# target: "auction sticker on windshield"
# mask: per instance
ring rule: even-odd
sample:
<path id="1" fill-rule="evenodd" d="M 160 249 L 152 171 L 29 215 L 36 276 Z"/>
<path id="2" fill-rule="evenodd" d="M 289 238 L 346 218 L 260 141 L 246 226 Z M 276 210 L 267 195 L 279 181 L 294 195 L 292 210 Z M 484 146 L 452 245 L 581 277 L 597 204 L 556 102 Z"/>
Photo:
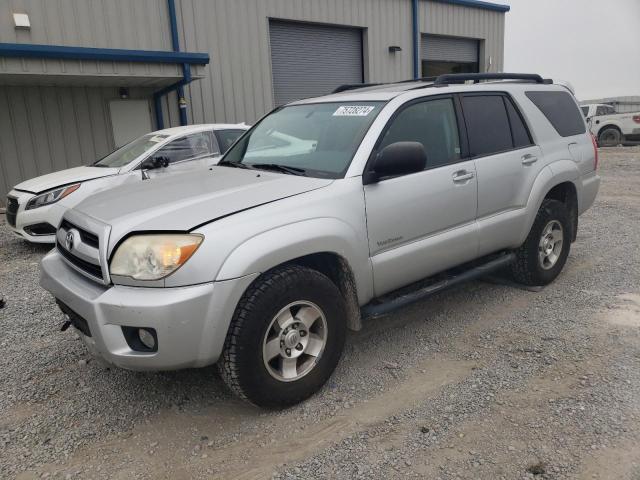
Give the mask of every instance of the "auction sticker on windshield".
<path id="1" fill-rule="evenodd" d="M 334 112 L 333 116 L 366 116 L 376 107 L 372 106 L 365 106 L 360 105 L 356 106 L 341 106 Z"/>

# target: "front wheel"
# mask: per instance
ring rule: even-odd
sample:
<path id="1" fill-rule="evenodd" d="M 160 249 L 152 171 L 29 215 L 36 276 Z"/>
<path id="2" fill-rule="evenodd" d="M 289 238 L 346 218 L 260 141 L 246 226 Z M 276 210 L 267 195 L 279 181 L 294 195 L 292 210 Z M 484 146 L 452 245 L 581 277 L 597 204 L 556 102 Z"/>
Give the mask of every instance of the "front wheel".
<path id="1" fill-rule="evenodd" d="M 341 293 L 329 278 L 317 271 L 297 265 L 289 265 L 269 271 L 251 285 L 238 304 L 228 332 L 219 366 L 222 376 L 229 387 L 241 397 L 258 406 L 270 408 L 281 408 L 298 403 L 319 390 L 333 372 L 341 356 L 346 333 L 346 307 Z"/>
<path id="2" fill-rule="evenodd" d="M 545 199 L 542 203 L 529 234 L 522 246 L 516 252 L 516 259 L 512 266 L 512 273 L 515 280 L 523 284 L 533 286 L 546 285 L 552 282 L 560 273 L 567 259 L 569 253 L 572 235 L 572 228 L 567 208 L 563 203 L 556 200 Z"/>

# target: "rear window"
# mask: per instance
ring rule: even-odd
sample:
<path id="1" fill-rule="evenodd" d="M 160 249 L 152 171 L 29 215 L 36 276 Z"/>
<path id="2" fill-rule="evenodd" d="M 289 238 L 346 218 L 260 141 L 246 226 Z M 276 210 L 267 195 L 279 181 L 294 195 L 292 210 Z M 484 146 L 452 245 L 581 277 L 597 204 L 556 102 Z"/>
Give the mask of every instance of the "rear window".
<path id="1" fill-rule="evenodd" d="M 586 133 L 583 117 L 584 118 L 571 95 L 567 92 L 557 91 L 527 91 L 526 95 L 551 123 L 560 136 L 565 137 Z"/>

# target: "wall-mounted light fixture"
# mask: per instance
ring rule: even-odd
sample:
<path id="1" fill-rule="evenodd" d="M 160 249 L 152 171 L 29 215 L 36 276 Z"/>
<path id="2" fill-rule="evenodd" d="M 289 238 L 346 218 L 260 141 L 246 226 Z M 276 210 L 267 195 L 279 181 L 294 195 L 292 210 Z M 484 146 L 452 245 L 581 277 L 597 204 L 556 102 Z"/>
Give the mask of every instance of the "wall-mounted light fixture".
<path id="1" fill-rule="evenodd" d="M 28 14 L 22 13 L 13 13 L 13 16 L 15 28 L 23 29 L 27 29 L 27 30 L 31 28 L 30 22 Z"/>
<path id="2" fill-rule="evenodd" d="M 129 92 L 128 88 L 124 87 L 120 87 L 122 88 L 119 88 L 119 95 L 121 99 L 127 99 L 129 96 Z"/>
<path id="3" fill-rule="evenodd" d="M 403 50 L 402 49 L 400 46 L 397 46 L 393 45 L 395 46 L 390 46 L 388 47 L 389 53 L 395 53 Z"/>

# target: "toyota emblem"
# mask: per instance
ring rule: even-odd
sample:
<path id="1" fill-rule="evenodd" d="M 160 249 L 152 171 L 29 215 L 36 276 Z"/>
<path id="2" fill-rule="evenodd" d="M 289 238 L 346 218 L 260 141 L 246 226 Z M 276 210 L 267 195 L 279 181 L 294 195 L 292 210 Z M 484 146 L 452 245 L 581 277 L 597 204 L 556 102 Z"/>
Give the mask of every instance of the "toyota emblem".
<path id="1" fill-rule="evenodd" d="M 67 250 L 71 250 L 73 247 L 74 240 L 74 236 L 72 231 L 68 231 L 66 235 L 65 241 L 65 245 L 67 249 Z"/>

